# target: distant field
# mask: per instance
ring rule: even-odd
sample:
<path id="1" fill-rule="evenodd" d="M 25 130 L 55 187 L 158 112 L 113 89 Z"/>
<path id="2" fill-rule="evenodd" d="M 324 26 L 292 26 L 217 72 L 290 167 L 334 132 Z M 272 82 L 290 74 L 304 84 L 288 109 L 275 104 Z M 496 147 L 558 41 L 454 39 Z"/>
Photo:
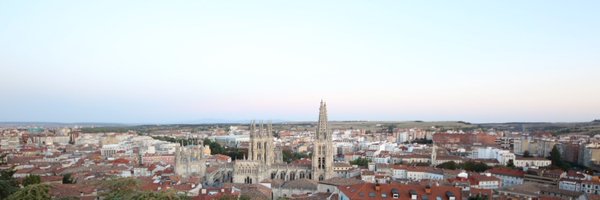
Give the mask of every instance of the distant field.
<path id="1" fill-rule="evenodd" d="M 537 122 L 525 123 L 521 122 L 509 123 L 485 124 L 480 124 L 477 126 L 484 128 L 494 128 L 502 130 L 527 131 L 533 131 L 550 132 L 557 135 L 566 134 L 578 134 L 591 135 L 600 134 L 600 121 L 596 120 L 591 122 L 561 123 L 551 123 Z"/>
<path id="2" fill-rule="evenodd" d="M 433 127 L 439 130 L 464 130 L 481 129 L 485 130 L 490 129 L 514 131 L 539 132 L 549 132 L 556 135 L 567 134 L 582 134 L 591 135 L 600 134 L 600 121 L 571 123 L 554 123 L 532 122 L 496 123 L 472 124 L 467 122 L 455 121 L 428 122 L 416 121 L 400 121 L 396 122 L 390 121 L 330 121 L 329 126 L 333 129 L 354 129 L 377 130 L 396 128 L 407 129 L 412 128 L 429 129 Z M 228 130 L 228 126 L 247 126 L 247 124 L 232 123 L 230 124 L 182 124 L 160 125 L 148 125 L 126 126 L 107 127 L 85 128 L 81 132 L 126 132 L 130 130 L 142 132 L 150 132 L 164 130 L 188 130 L 194 132 L 212 130 L 218 127 Z M 313 130 L 316 126 L 316 122 L 283 122 L 273 124 L 274 130 Z"/>

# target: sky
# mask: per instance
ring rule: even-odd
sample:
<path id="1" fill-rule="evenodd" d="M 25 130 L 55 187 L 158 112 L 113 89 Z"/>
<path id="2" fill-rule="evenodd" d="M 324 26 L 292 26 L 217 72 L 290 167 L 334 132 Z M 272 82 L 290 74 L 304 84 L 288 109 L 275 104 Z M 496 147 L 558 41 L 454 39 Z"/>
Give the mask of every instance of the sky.
<path id="1" fill-rule="evenodd" d="M 560 122 L 589 121 L 600 117 L 600 1 L 350 1 L 65 1 L 0 1 L 0 121 L 159 123 L 195 122 L 207 119 L 317 121 L 319 100 L 327 101 L 330 120 L 442 121 L 499 122 L 532 121 Z"/>

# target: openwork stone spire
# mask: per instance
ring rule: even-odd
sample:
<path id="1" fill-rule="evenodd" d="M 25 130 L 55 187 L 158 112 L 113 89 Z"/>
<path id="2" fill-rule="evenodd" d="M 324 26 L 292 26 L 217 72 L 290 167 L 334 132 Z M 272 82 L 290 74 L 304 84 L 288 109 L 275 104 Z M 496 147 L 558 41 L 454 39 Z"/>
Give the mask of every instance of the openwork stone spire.
<path id="1" fill-rule="evenodd" d="M 322 99 L 321 101 L 319 111 L 319 117 L 317 130 L 316 135 L 317 139 L 326 138 L 328 138 L 328 124 L 327 113 L 326 104 Z"/>
<path id="2" fill-rule="evenodd" d="M 312 176 L 313 180 L 321 181 L 330 178 L 334 176 L 333 165 L 333 159 L 334 155 L 331 131 L 329 131 L 328 127 L 328 123 L 326 103 L 321 100 L 319 111 L 319 119 L 318 121 L 315 140 L 313 146 L 312 170 L 313 168 Z"/>

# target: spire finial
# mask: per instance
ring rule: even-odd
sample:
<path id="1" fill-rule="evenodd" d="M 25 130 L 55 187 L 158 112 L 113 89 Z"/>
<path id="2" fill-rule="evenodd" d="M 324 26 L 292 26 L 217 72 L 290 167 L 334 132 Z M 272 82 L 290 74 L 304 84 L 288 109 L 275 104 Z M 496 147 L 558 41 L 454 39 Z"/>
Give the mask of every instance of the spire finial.
<path id="1" fill-rule="evenodd" d="M 328 133 L 327 126 L 327 111 L 325 105 L 325 103 L 322 99 L 321 102 L 319 110 L 319 117 L 317 125 L 317 132 L 316 134 L 317 138 L 326 137 L 327 137 L 327 131 Z"/>
<path id="2" fill-rule="evenodd" d="M 254 137 L 255 134 L 254 134 L 256 126 L 255 125 L 255 120 L 253 120 L 251 121 L 250 130 L 250 137 Z"/>
<path id="3" fill-rule="evenodd" d="M 267 136 L 271 137 L 273 136 L 272 133 L 273 135 L 272 131 L 273 133 L 272 126 L 272 122 L 273 121 L 269 120 L 267 130 Z"/>
<path id="4" fill-rule="evenodd" d="M 264 123 L 262 119 L 260 122 L 260 124 L 259 135 L 262 136 L 263 136 L 265 131 L 264 128 Z"/>

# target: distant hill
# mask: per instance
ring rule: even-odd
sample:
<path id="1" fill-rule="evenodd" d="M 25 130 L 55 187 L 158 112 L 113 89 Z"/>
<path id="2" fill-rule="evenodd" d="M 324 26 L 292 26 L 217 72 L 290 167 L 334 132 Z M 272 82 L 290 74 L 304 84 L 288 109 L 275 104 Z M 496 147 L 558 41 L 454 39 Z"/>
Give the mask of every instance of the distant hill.
<path id="1" fill-rule="evenodd" d="M 250 123 L 253 119 L 241 120 L 236 120 L 218 119 L 199 119 L 201 120 L 196 120 L 183 122 L 179 123 L 171 123 L 174 124 L 246 124 Z M 285 120 L 261 120 L 265 123 L 271 122 L 272 123 L 278 123 L 285 122 Z M 261 119 L 255 119 L 255 123 L 260 123 Z"/>
<path id="2" fill-rule="evenodd" d="M 114 127 L 122 126 L 126 126 L 129 124 L 113 123 L 89 122 L 64 123 L 58 122 L 0 122 L 0 127 L 44 127 L 48 128 L 65 127 L 76 127 L 74 126 L 83 127 L 105 127 L 109 126 Z"/>

